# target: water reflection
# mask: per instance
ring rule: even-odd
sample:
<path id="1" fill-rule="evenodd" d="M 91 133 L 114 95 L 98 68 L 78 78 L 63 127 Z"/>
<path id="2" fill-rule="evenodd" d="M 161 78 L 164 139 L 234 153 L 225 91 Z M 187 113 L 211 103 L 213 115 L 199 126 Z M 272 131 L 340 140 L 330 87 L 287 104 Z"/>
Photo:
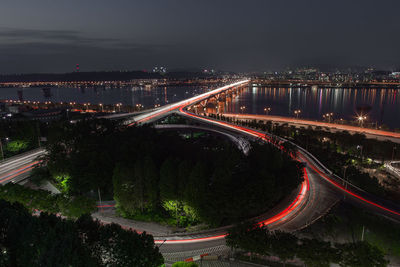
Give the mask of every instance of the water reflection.
<path id="1" fill-rule="evenodd" d="M 325 89 L 313 87 L 311 88 L 289 88 L 257 87 L 251 86 L 245 90 L 238 96 L 226 105 L 225 112 L 234 113 L 240 113 L 239 107 L 245 105 L 247 113 L 258 114 L 264 114 L 265 107 L 271 107 L 270 115 L 294 116 L 293 111 L 300 109 L 302 118 L 321 120 L 324 114 L 333 112 L 336 118 L 342 118 L 346 120 L 351 120 L 355 118 L 357 111 L 357 107 L 364 106 L 370 106 L 371 108 L 368 114 L 368 120 L 374 123 L 385 124 L 392 128 L 400 128 L 400 99 L 399 97 L 400 89 L 355 89 L 343 88 Z"/>
<path id="2" fill-rule="evenodd" d="M 124 105 L 129 105 L 134 106 L 137 104 L 141 104 L 147 107 L 151 107 L 157 104 L 163 105 L 181 100 L 204 92 L 210 88 L 191 86 L 186 86 L 174 87 L 155 87 L 143 88 L 139 87 L 125 88 L 112 88 L 108 87 L 96 88 L 86 88 L 82 87 L 78 88 L 65 88 L 61 87 L 51 88 L 0 88 L 0 99 L 11 100 L 27 100 L 45 102 L 43 101 L 62 102 L 90 103 L 97 104 L 95 103 L 112 104 L 121 103 Z"/>

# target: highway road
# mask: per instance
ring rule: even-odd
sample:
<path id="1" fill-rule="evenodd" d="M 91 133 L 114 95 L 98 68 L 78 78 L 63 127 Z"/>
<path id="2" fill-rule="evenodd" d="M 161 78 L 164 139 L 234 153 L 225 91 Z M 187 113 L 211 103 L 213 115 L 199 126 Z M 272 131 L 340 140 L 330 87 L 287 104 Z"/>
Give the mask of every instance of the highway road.
<path id="1" fill-rule="evenodd" d="M 25 179 L 29 176 L 30 172 L 39 162 L 37 158 L 45 154 L 45 149 L 36 149 L 10 158 L 0 163 L 0 184 L 5 184 L 11 182 L 17 183 Z"/>
<path id="2" fill-rule="evenodd" d="M 284 200 L 272 210 L 258 218 L 259 222 L 267 225 L 272 229 L 279 229 L 291 231 L 305 227 L 322 216 L 327 212 L 332 205 L 346 194 L 348 201 L 354 202 L 371 211 L 388 216 L 400 222 L 400 214 L 397 206 L 386 206 L 367 195 L 350 186 L 347 190 L 341 185 L 339 177 L 334 177 L 329 170 L 305 150 L 299 148 L 297 159 L 307 163 L 305 170 L 305 180 L 293 194 Z M 235 86 L 244 85 L 250 81 L 244 80 L 211 91 L 173 104 L 167 105 L 148 113 L 139 115 L 132 120 L 128 121 L 127 125 L 143 124 L 155 121 L 172 113 L 176 113 L 201 123 L 207 127 L 230 134 L 240 135 L 273 143 L 274 138 L 262 132 L 193 114 L 187 111 L 187 107 L 202 100 Z M 226 228 L 210 230 L 193 234 L 180 234 L 164 236 L 155 236 L 155 242 L 160 245 L 160 249 L 164 254 L 181 252 L 193 253 L 206 252 L 210 250 L 224 249 L 224 239 Z M 4 167 L 8 169 L 4 173 L 1 167 L 0 182 L 6 182 L 17 177 L 18 173 L 30 168 L 26 164 L 17 169 L 25 159 L 21 158 L 6 162 Z M 279 143 L 274 144 L 280 147 Z"/>
<path id="3" fill-rule="evenodd" d="M 385 165 L 386 170 L 387 170 L 391 173 L 399 178 L 400 178 L 400 161 L 388 161 L 390 162 L 386 162 Z"/>
<path id="4" fill-rule="evenodd" d="M 181 124 L 183 125 L 169 124 L 162 124 L 158 125 L 153 126 L 155 129 L 164 130 L 185 131 L 190 132 L 194 130 L 195 131 L 202 131 L 215 133 L 219 135 L 221 135 L 227 138 L 235 144 L 243 153 L 247 155 L 249 151 L 250 147 L 250 144 L 247 139 L 245 139 L 238 135 L 232 134 L 234 133 L 229 133 L 226 131 L 213 128 L 198 126 Z"/>
<path id="5" fill-rule="evenodd" d="M 309 127 L 307 126 L 316 127 L 329 128 L 332 132 L 341 131 L 347 131 L 352 134 L 357 133 L 364 134 L 368 138 L 375 138 L 381 140 L 389 140 L 393 142 L 400 143 L 400 133 L 360 127 L 347 125 L 324 122 L 308 120 L 288 117 L 267 115 L 249 114 L 240 114 L 224 113 L 223 115 L 226 117 L 230 117 L 234 118 L 252 120 L 263 120 L 270 121 L 278 123 L 287 123 L 291 125 Z"/>
<path id="6" fill-rule="evenodd" d="M 124 114 L 115 114 L 106 116 L 107 119 L 114 119 L 128 117 L 125 123 L 129 126 L 137 124 L 141 124 L 150 123 L 167 115 L 182 106 L 198 100 L 203 99 L 232 87 L 237 86 L 249 82 L 248 79 L 244 81 L 240 81 L 193 97 L 188 99 L 156 108 L 144 113 Z M 0 184 L 4 184 L 10 182 L 10 181 L 17 182 L 22 180 L 29 176 L 30 171 L 39 163 L 36 158 L 39 156 L 44 155 L 45 151 L 43 150 L 38 151 L 34 150 L 9 159 L 0 164 Z M 128 118 L 133 116 L 133 118 Z"/>

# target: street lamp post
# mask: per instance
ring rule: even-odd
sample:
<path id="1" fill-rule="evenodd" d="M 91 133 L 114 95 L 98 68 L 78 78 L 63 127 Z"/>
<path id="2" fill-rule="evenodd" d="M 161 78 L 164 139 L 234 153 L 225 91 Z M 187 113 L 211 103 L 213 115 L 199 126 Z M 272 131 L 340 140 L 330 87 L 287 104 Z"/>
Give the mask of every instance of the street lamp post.
<path id="1" fill-rule="evenodd" d="M 349 166 L 345 165 L 347 166 L 343 166 L 343 180 L 345 184 L 345 190 L 347 190 L 348 182 L 348 177 L 346 177 L 346 171 Z M 344 199 L 346 199 L 346 194 L 344 194 Z"/>
<path id="2" fill-rule="evenodd" d="M 357 117 L 358 121 L 359 121 L 360 127 L 363 127 L 364 120 L 368 119 L 367 118 L 366 116 L 362 115 L 361 115 Z"/>
<path id="3" fill-rule="evenodd" d="M 4 160 L 4 156 L 3 145 L 0 137 L 0 150 L 2 158 L 1 160 Z"/>
<path id="4" fill-rule="evenodd" d="M 295 114 L 297 119 L 298 119 L 299 115 L 301 112 L 301 110 L 295 110 L 294 113 Z"/>
<path id="5" fill-rule="evenodd" d="M 265 112 L 267 116 L 271 110 L 271 108 L 270 107 L 266 107 L 265 109 L 264 107 L 264 112 Z"/>
<path id="6" fill-rule="evenodd" d="M 240 109 L 242 114 L 243 114 L 246 107 L 245 106 L 241 106 Z"/>
<path id="7" fill-rule="evenodd" d="M 357 149 L 360 149 L 360 152 L 361 162 L 363 158 L 363 146 L 361 145 L 357 145 Z"/>
<path id="8" fill-rule="evenodd" d="M 332 116 L 333 118 L 333 113 L 327 113 L 322 116 L 327 119 L 328 119 L 329 124 L 331 121 Z"/>

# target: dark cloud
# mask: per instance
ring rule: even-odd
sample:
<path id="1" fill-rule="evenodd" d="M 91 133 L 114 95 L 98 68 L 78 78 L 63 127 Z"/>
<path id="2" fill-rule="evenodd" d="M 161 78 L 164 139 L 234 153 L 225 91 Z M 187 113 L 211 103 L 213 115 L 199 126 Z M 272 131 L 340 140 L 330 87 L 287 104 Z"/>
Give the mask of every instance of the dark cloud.
<path id="1" fill-rule="evenodd" d="M 80 64 L 83 70 L 115 70 L 142 69 L 151 68 L 153 65 L 158 63 L 158 58 L 172 48 L 168 46 L 154 45 L 146 45 L 127 43 L 122 43 L 119 45 L 106 46 L 90 44 L 59 43 L 37 42 L 23 42 L 25 43 L 0 44 L 0 60 L 3 64 L 0 65 L 0 72 L 7 73 L 30 72 L 48 72 L 51 68 L 51 71 L 56 72 L 73 71 L 75 64 Z"/>
<path id="2" fill-rule="evenodd" d="M 396 0 L 331 1 L 311 0 L 283 0 L 279 1 L 265 0 L 184 0 L 147 1 L 131 0 L 93 0 L 77 1 L 22 0 L 16 1 L 4 0 L 0 13 L 0 54 L 0 72 L 70 71 L 77 62 L 81 64 L 82 70 L 137 69 L 150 68 L 154 65 L 163 65 L 172 68 L 191 68 L 202 67 L 241 71 L 278 69 L 286 66 L 313 65 L 349 66 L 362 65 L 390 68 L 400 68 L 400 25 L 398 17 L 400 1 Z"/>
<path id="3" fill-rule="evenodd" d="M 5 42 L 23 42 L 25 43 L 33 41 L 44 42 L 55 42 L 84 43 L 86 44 L 95 43 L 103 45 L 106 44 L 115 44 L 119 42 L 119 39 L 111 38 L 105 38 L 89 37 L 82 33 L 83 32 L 68 30 L 44 30 L 24 29 L 20 29 L 0 28 L 0 38 Z"/>

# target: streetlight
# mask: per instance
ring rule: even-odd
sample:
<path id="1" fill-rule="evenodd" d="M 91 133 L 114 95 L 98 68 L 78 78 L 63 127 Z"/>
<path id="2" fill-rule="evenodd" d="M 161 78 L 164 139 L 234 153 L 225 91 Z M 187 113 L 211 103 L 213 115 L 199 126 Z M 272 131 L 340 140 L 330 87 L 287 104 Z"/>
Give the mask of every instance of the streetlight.
<path id="1" fill-rule="evenodd" d="M 298 118 L 300 113 L 301 113 L 301 110 L 295 110 L 294 113 L 296 116 L 296 118 Z"/>
<path id="2" fill-rule="evenodd" d="M 357 145 L 357 150 L 360 149 L 360 153 L 361 159 L 362 161 L 363 156 L 362 151 L 363 153 L 363 146 L 361 145 Z"/>
<path id="3" fill-rule="evenodd" d="M 4 160 L 4 156 L 3 145 L 1 140 L 1 136 L 0 138 L 0 148 L 1 156 L 2 156 L 1 160 Z"/>
<path id="4" fill-rule="evenodd" d="M 240 109 L 242 114 L 243 114 L 246 107 L 245 106 L 241 106 Z"/>
<path id="5" fill-rule="evenodd" d="M 327 113 L 322 116 L 326 119 L 328 119 L 329 124 L 331 121 L 332 116 L 333 118 L 333 113 Z"/>
<path id="6" fill-rule="evenodd" d="M 265 106 L 264 111 L 266 114 L 267 116 L 271 110 L 271 108 L 270 107 L 266 107 Z"/>
<path id="7" fill-rule="evenodd" d="M 357 121 L 358 120 L 361 127 L 363 127 L 364 120 L 368 119 L 367 118 L 367 116 L 365 116 L 361 115 L 357 117 Z"/>
<path id="8" fill-rule="evenodd" d="M 99 105 L 101 108 L 101 112 L 103 112 L 103 104 L 101 102 Z"/>

